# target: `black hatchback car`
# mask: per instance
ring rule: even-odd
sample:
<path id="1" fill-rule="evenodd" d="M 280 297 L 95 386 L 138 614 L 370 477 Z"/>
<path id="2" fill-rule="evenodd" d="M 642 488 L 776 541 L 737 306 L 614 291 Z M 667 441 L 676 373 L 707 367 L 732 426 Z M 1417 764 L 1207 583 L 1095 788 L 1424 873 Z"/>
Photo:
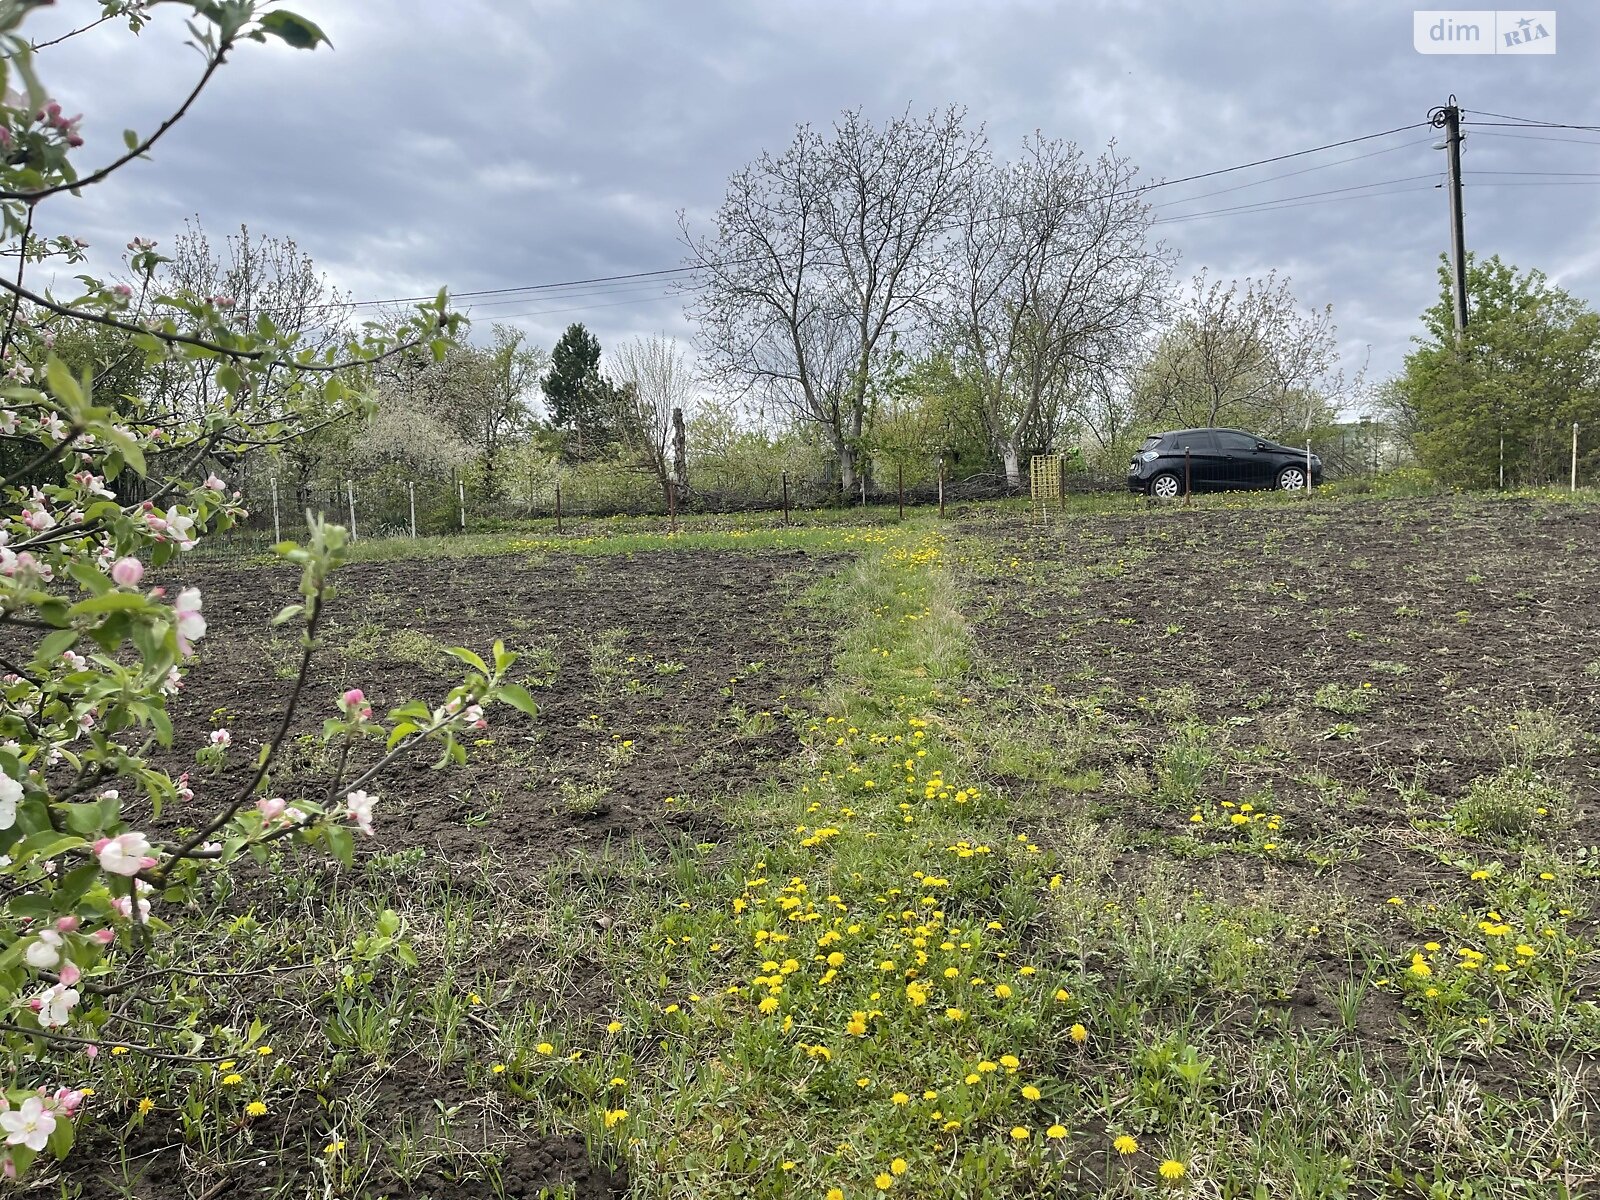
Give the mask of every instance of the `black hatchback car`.
<path id="1" fill-rule="evenodd" d="M 1186 480 L 1191 491 L 1258 489 L 1305 490 L 1308 475 L 1313 486 L 1322 482 L 1322 465 L 1319 457 L 1307 451 L 1274 443 L 1242 430 L 1221 428 L 1172 431 L 1148 437 L 1129 463 L 1127 479 L 1128 489 L 1159 498 L 1172 498 L 1185 494 Z"/>

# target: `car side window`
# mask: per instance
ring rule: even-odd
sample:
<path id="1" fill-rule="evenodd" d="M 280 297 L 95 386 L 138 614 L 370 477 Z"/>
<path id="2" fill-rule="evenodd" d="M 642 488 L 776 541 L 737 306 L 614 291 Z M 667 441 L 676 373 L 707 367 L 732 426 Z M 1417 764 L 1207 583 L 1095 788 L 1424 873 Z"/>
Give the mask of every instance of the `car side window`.
<path id="1" fill-rule="evenodd" d="M 1223 431 L 1216 434 L 1221 452 L 1226 453 L 1251 453 L 1255 451 L 1257 439 L 1241 433 Z"/>
<path id="2" fill-rule="evenodd" d="M 1177 434 L 1170 439 L 1172 449 L 1179 453 L 1187 449 L 1195 453 L 1214 453 L 1216 449 L 1215 435 L 1208 431 L 1203 430 Z"/>

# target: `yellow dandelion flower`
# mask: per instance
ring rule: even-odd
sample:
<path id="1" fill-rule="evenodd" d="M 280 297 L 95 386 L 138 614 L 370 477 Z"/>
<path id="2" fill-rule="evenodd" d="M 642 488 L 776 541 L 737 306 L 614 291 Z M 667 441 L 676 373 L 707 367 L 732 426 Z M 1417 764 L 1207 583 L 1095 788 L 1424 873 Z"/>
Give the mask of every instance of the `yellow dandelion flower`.
<path id="1" fill-rule="evenodd" d="M 243 1076 L 237 1073 L 231 1073 L 224 1076 L 221 1081 L 222 1086 L 227 1087 L 237 1086 L 243 1082 Z"/>
<path id="2" fill-rule="evenodd" d="M 892 1174 L 896 1176 L 904 1175 L 908 1169 L 908 1164 L 906 1160 L 897 1156 L 891 1163 L 890 1168 Z"/>
<path id="3" fill-rule="evenodd" d="M 138 1103 L 137 1109 L 140 1116 L 146 1115 L 154 1109 L 155 1105 L 154 1101 L 149 1097 L 143 1097 Z"/>
<path id="4" fill-rule="evenodd" d="M 329 1155 L 335 1155 L 341 1152 L 345 1147 L 345 1142 L 342 1140 L 335 1140 L 324 1147 L 324 1154 Z"/>
<path id="5" fill-rule="evenodd" d="M 1007 999 L 1014 993 L 1011 987 L 1003 983 L 995 986 L 994 991 L 994 995 L 999 999 Z"/>
<path id="6" fill-rule="evenodd" d="M 898 1106 L 902 1106 L 908 1103 L 910 1099 L 909 1095 L 901 1091 L 896 1091 L 890 1098 L 892 1104 Z"/>
<path id="7" fill-rule="evenodd" d="M 607 1129 L 613 1128 L 616 1125 L 627 1118 L 628 1114 L 628 1110 L 624 1108 L 613 1109 L 604 1112 L 604 1124 Z"/>
<path id="8" fill-rule="evenodd" d="M 886 1191 L 893 1186 L 893 1177 L 887 1172 L 880 1172 L 874 1178 L 874 1185 L 881 1191 Z"/>
<path id="9" fill-rule="evenodd" d="M 1025 1099 L 1032 1101 L 1038 1101 L 1041 1097 L 1041 1092 L 1039 1088 L 1033 1085 L 1028 1085 L 1021 1088 L 1021 1093 Z"/>
<path id="10" fill-rule="evenodd" d="M 1113 1147 L 1120 1156 L 1126 1157 L 1135 1154 L 1139 1148 L 1137 1140 L 1132 1136 L 1124 1134 L 1114 1139 Z"/>
<path id="11" fill-rule="evenodd" d="M 844 1192 L 840 1189 L 836 1187 L 830 1188 L 826 1194 L 825 1200 L 844 1200 Z"/>
<path id="12" fill-rule="evenodd" d="M 964 1020 L 966 1014 L 963 1009 L 956 1007 L 951 1007 L 946 1010 L 946 1016 L 949 1021 L 958 1022 Z"/>
<path id="13" fill-rule="evenodd" d="M 1069 1035 L 1074 1043 L 1081 1044 L 1087 1042 L 1089 1035 L 1088 1031 L 1084 1025 L 1080 1023 L 1074 1023 L 1070 1028 Z"/>
<path id="14" fill-rule="evenodd" d="M 540 1042 L 535 1048 L 537 1053 L 548 1056 L 554 1053 L 554 1045 L 548 1042 Z"/>
<path id="15" fill-rule="evenodd" d="M 1162 1179 L 1171 1182 L 1176 1182 L 1184 1178 L 1186 1171 L 1185 1164 L 1179 1160 L 1169 1159 L 1162 1162 L 1159 1167 L 1159 1173 Z"/>
<path id="16" fill-rule="evenodd" d="M 248 1103 L 245 1110 L 250 1117 L 258 1117 L 266 1115 L 268 1110 L 266 1104 L 258 1100 Z"/>

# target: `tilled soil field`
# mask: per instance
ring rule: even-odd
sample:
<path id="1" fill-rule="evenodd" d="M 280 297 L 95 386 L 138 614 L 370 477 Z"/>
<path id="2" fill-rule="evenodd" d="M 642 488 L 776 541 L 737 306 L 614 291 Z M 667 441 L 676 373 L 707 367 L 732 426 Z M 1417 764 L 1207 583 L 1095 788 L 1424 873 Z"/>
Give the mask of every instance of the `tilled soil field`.
<path id="1" fill-rule="evenodd" d="M 354 564 L 340 570 L 325 632 L 274 788 L 285 793 L 326 782 L 327 772 L 308 743 L 345 688 L 360 687 L 378 711 L 415 697 L 437 702 L 462 672 L 444 650 L 458 645 L 484 653 L 496 637 L 523 655 L 512 675 L 531 689 L 541 709 L 533 720 L 505 706 L 494 709 L 464 768 L 436 774 L 426 753 L 387 769 L 376 785 L 384 842 L 421 846 L 448 859 L 472 861 L 486 854 L 519 867 L 539 867 L 620 839 L 693 836 L 716 841 L 716 817 L 690 811 L 691 804 L 749 787 L 752 764 L 780 758 L 791 748 L 786 725 L 767 718 L 822 679 L 829 655 L 827 634 L 799 623 L 788 601 L 828 566 L 804 554 L 660 553 L 634 557 L 492 558 Z M 290 694 L 299 655 L 296 635 L 270 629 L 271 616 L 295 598 L 296 575 L 276 569 L 211 567 L 192 572 L 182 581 L 202 586 L 210 629 L 200 658 L 171 707 L 180 746 L 202 744 L 208 729 L 226 728 L 234 742 L 228 765 L 214 776 L 189 765 L 200 809 L 249 778 L 255 749 L 270 739 Z"/>
<path id="2" fill-rule="evenodd" d="M 552 933 L 547 897 L 564 871 L 591 879 L 669 859 L 674 844 L 719 842 L 725 832 L 717 801 L 757 785 L 796 744 L 784 711 L 822 681 L 832 652 L 830 632 L 808 625 L 798 595 L 836 565 L 827 555 L 666 551 L 639 555 L 508 557 L 351 564 L 338 572 L 322 640 L 283 753 L 269 776 L 268 794 L 322 796 L 331 773 L 314 736 L 345 688 L 360 687 L 378 710 L 418 697 L 437 703 L 462 673 L 447 646 L 486 651 L 496 637 L 523 654 L 513 672 L 540 704 L 536 718 L 495 706 L 462 766 L 435 773 L 432 753 L 387 767 L 374 783 L 376 837 L 358 840 L 355 872 L 326 871 L 321 885 L 245 865 L 236 892 L 221 899 L 216 917 L 287 929 L 392 905 L 407 914 L 423 962 L 409 984 L 417 1004 L 428 991 L 481 1007 L 454 1038 L 489 1044 L 509 1012 L 579 1027 L 602 1027 L 623 998 L 593 960 L 573 957 Z M 337 992 L 338 967 L 219 983 L 217 1020 L 256 1011 L 270 1022 L 279 1082 L 271 1111 L 234 1129 L 229 1158 L 248 1160 L 252 1146 L 300 1148 L 269 1176 L 272 1193 L 527 1199 L 556 1195 L 596 1200 L 628 1193 L 626 1167 L 593 1160 L 583 1138 L 486 1100 L 486 1084 L 459 1064 L 429 1061 L 434 1028 L 396 1023 L 396 1043 L 372 1048 L 337 1015 L 294 1032 L 296 1011 L 323 1010 Z M 299 635 L 270 627 L 272 615 L 296 599 L 297 574 L 279 568 L 181 564 L 160 582 L 202 588 L 209 630 L 172 710 L 178 746 L 204 746 L 210 730 L 227 728 L 233 743 L 220 770 L 173 758 L 163 765 L 190 772 L 194 806 L 131 818 L 153 828 L 180 828 L 217 809 L 250 780 L 258 748 L 271 739 L 295 683 Z M 111 1115 L 69 1162 L 69 1183 L 83 1199 L 253 1196 L 249 1172 L 224 1171 L 184 1133 L 192 1118 L 162 1102 L 121 1131 Z M 402 1162 L 359 1180 L 340 1177 L 342 1112 L 357 1104 L 397 1137 L 430 1148 L 412 1168 Z M 439 943 L 430 928 L 441 907 L 480 915 L 465 953 Z M 362 1045 L 360 1071 L 326 1063 L 328 1027 Z M 414 895 L 379 858 L 421 850 Z M 456 1155 L 498 1163 L 492 1172 L 452 1166 Z M 461 1111 L 473 1113 L 470 1137 L 448 1132 Z M 276 952 L 291 963 L 306 952 L 291 945 Z"/>
<path id="3" fill-rule="evenodd" d="M 1494 908 L 1492 890 L 1504 870 L 1526 870 L 1571 896 L 1600 856 L 1600 522 L 1600 510 L 1525 500 L 1432 499 L 1240 508 L 1220 502 L 1171 511 L 1037 524 L 1003 533 L 972 527 L 977 642 L 1019 705 L 1054 715 L 1068 731 L 1060 757 L 1074 772 L 1060 799 L 1121 831 L 1114 869 L 1136 891 L 1156 875 L 1193 895 L 1332 914 L 1360 925 L 1401 962 L 1424 937 L 1445 941 L 1444 914 L 1464 904 Z M 1295 1024 L 1328 1027 L 1348 968 L 1347 951 L 1311 946 L 1282 998 Z M 1516 831 L 1473 828 L 1468 820 L 1489 782 L 1523 776 L 1552 796 Z M 1397 992 L 1368 989 L 1359 1024 L 1380 1057 L 1404 1057 Z M 1572 999 L 1600 999 L 1592 964 L 1573 977 Z M 1565 910 L 1572 936 L 1593 938 L 1593 916 Z M 1014 782 L 997 763 L 993 786 Z"/>

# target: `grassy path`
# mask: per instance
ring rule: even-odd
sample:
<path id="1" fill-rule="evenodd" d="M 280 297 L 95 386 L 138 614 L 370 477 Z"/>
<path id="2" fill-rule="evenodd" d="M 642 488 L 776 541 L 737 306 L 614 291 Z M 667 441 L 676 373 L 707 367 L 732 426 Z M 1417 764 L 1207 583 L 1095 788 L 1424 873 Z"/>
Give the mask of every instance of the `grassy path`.
<path id="1" fill-rule="evenodd" d="M 1055 1102 L 1061 1065 L 1094 1054 L 1095 1020 L 1073 997 L 1069 979 L 1031 937 L 1053 885 L 1047 857 L 1015 824 L 1015 812 L 972 781 L 968 636 L 939 534 L 912 526 L 906 532 L 869 535 L 877 542 L 817 599 L 836 611 L 843 631 L 822 715 L 803 723 L 804 748 L 790 786 L 757 789 L 738 815 L 747 831 L 736 847 L 678 862 L 666 904 L 629 922 L 643 936 L 614 942 L 613 964 L 636 986 L 616 1037 L 635 1047 L 603 1121 L 633 1148 L 636 1194 L 674 1196 L 1041 1195 L 1060 1176 L 1072 1130 Z"/>

